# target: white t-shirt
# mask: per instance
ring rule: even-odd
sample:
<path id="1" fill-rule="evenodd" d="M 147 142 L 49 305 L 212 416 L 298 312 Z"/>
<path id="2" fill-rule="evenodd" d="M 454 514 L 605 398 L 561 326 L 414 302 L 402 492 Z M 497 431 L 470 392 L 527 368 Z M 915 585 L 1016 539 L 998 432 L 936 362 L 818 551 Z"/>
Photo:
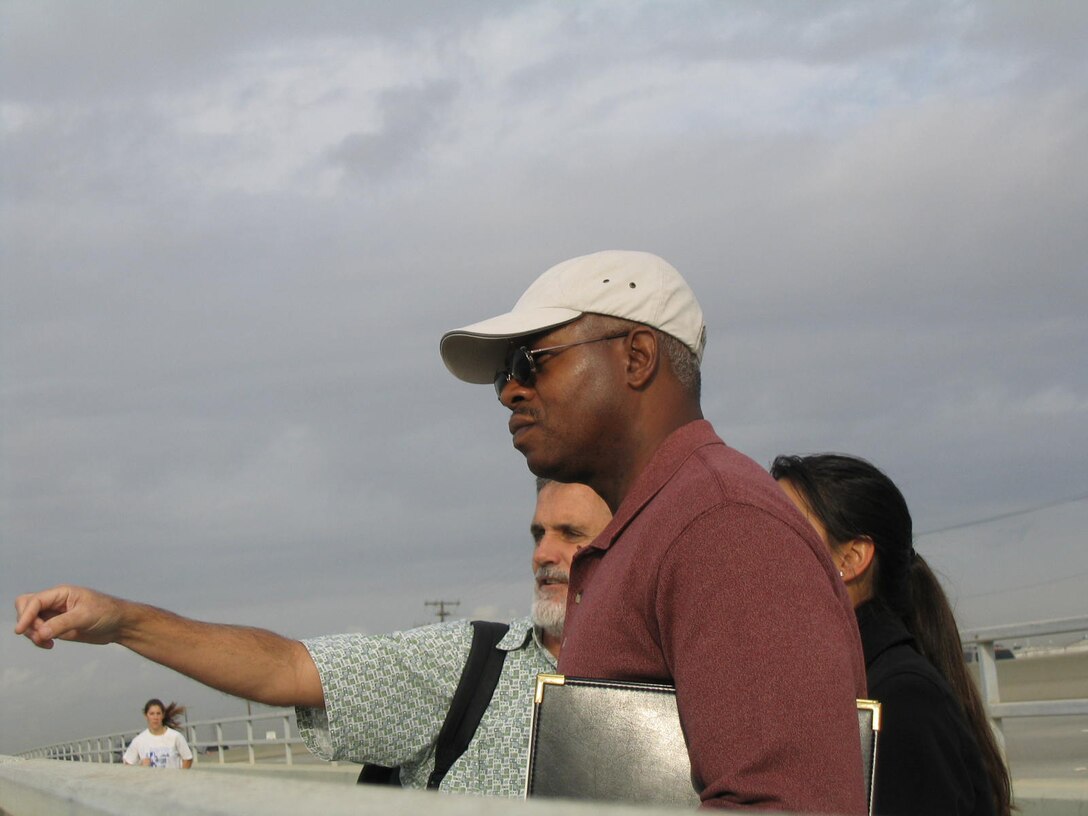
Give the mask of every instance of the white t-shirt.
<path id="1" fill-rule="evenodd" d="M 123 756 L 124 762 L 131 765 L 139 765 L 143 759 L 151 759 L 151 767 L 160 768 L 182 768 L 182 760 L 191 760 L 193 755 L 183 735 L 174 729 L 167 728 L 163 734 L 155 735 L 146 729 L 136 736 L 129 745 Z"/>

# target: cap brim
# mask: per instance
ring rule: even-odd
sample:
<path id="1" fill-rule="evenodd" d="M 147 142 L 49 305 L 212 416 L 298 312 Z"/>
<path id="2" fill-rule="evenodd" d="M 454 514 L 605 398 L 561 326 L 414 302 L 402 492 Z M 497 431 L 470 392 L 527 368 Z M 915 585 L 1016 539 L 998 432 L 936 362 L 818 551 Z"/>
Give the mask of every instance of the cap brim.
<path id="1" fill-rule="evenodd" d="M 505 367 L 507 351 L 512 340 L 533 335 L 572 321 L 581 316 L 582 312 L 565 308 L 552 307 L 514 311 L 458 329 L 447 332 L 440 341 L 440 352 L 447 369 L 459 379 L 473 384 L 491 384 L 496 374 Z"/>

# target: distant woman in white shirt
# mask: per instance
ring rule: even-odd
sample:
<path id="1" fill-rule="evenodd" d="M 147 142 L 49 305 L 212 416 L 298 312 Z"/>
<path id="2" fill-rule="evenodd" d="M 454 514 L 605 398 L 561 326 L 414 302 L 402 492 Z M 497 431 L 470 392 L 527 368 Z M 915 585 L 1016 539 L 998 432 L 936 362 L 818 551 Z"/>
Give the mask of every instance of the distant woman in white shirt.
<path id="1" fill-rule="evenodd" d="M 160 699 L 151 699 L 145 705 L 143 711 L 149 727 L 134 738 L 123 755 L 125 764 L 159 768 L 191 768 L 193 755 L 183 735 L 175 729 L 178 725 L 177 718 L 184 712 L 184 708 L 172 703 L 165 707 Z"/>

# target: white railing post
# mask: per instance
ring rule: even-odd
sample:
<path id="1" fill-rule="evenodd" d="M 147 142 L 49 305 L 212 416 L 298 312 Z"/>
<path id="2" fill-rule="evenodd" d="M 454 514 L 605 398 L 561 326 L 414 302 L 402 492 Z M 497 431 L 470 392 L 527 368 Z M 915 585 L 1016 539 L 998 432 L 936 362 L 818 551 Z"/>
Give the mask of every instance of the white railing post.
<path id="1" fill-rule="evenodd" d="M 994 706 L 1001 702 L 995 650 L 995 640 L 985 640 L 978 643 L 976 652 L 979 665 L 979 682 L 981 695 L 986 706 L 990 725 L 1002 754 L 1005 755 L 1006 751 L 1002 719 L 993 714 Z"/>
<path id="2" fill-rule="evenodd" d="M 223 742 L 222 724 L 216 721 L 215 726 L 217 745 L 218 760 L 219 764 L 225 764 L 225 752 Z"/>
<path id="3" fill-rule="evenodd" d="M 198 747 L 198 743 L 195 725 L 189 724 L 187 718 L 184 726 L 186 739 L 189 744 L 193 754 L 194 760 L 194 766 L 199 764 L 199 758 L 200 752 Z"/>
<path id="4" fill-rule="evenodd" d="M 283 717 L 284 731 L 285 759 L 286 765 L 293 765 L 293 756 L 290 739 L 290 719 L 288 714 Z"/>
<path id="5" fill-rule="evenodd" d="M 250 765 L 256 765 L 256 760 L 254 746 L 254 736 L 252 718 L 246 720 L 247 747 L 248 753 L 248 760 Z"/>

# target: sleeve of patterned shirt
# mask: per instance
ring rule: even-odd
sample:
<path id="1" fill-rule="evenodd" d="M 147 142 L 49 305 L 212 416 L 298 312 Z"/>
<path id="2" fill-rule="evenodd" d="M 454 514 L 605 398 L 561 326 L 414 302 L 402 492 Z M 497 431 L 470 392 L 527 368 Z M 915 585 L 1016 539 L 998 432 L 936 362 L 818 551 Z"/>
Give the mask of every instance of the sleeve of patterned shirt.
<path id="1" fill-rule="evenodd" d="M 468 621 L 453 621 L 385 635 L 335 635 L 303 641 L 319 670 L 327 708 L 297 708 L 299 731 L 309 750 L 322 759 L 400 766 L 402 785 L 423 788 L 433 767 L 435 743 L 469 653 L 473 629 Z M 496 693 L 471 745 L 444 780 L 442 789 L 512 796 L 520 795 L 536 672 L 555 670 L 531 631 L 528 618 L 511 622 L 511 630 L 498 646 L 508 652 Z"/>

